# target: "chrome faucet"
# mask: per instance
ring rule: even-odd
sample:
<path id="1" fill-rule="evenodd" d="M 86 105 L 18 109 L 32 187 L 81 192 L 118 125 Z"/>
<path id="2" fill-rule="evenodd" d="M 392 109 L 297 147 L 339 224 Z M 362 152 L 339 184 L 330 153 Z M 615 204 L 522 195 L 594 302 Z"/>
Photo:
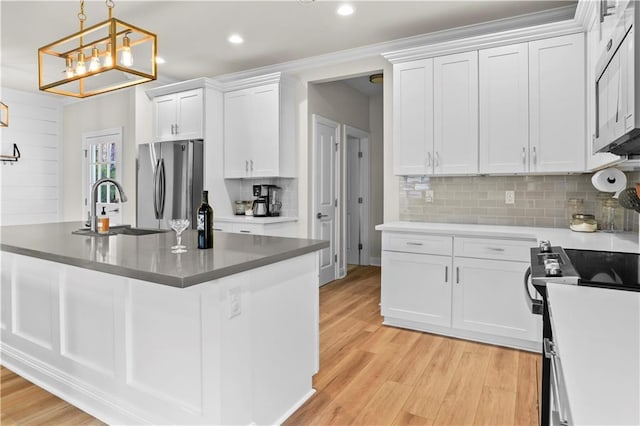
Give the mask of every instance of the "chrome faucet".
<path id="1" fill-rule="evenodd" d="M 97 232 L 97 225 L 96 202 L 98 189 L 101 184 L 109 182 L 115 185 L 119 193 L 121 203 L 122 202 L 126 202 L 127 198 L 121 185 L 116 181 L 110 178 L 104 178 L 95 182 L 92 187 L 91 192 L 91 204 L 90 223 L 91 231 Z"/>

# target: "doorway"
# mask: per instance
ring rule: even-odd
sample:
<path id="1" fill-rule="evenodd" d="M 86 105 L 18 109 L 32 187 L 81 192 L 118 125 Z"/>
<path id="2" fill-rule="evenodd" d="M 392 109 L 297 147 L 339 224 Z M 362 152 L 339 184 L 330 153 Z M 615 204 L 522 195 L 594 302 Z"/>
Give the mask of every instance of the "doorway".
<path id="1" fill-rule="evenodd" d="M 339 220 L 338 199 L 338 186 L 339 178 L 337 174 L 340 161 L 339 157 L 340 127 L 339 123 L 316 114 L 312 115 L 313 138 L 313 154 L 314 158 L 312 176 L 313 181 L 312 202 L 312 238 L 330 241 L 330 246 L 320 251 L 319 280 L 320 286 L 338 278 L 338 254 L 337 250 L 338 230 L 336 224 Z"/>

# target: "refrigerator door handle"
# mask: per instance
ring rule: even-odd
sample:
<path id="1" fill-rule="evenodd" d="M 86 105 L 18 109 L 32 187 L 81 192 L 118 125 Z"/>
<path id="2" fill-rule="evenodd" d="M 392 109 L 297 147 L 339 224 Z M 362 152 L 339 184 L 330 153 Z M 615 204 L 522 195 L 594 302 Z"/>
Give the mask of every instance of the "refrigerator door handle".
<path id="1" fill-rule="evenodd" d="M 160 159 L 159 162 L 160 162 L 159 166 L 160 170 L 159 169 L 160 192 L 160 196 L 159 215 L 158 219 L 161 219 L 163 217 L 165 204 L 166 192 L 166 176 L 165 172 L 164 159 Z"/>
<path id="2" fill-rule="evenodd" d="M 158 193 L 159 187 L 158 183 L 160 168 L 160 160 L 156 160 L 156 166 L 154 171 L 153 184 L 153 200 L 154 214 L 156 219 L 160 219 L 160 214 L 158 206 Z"/>

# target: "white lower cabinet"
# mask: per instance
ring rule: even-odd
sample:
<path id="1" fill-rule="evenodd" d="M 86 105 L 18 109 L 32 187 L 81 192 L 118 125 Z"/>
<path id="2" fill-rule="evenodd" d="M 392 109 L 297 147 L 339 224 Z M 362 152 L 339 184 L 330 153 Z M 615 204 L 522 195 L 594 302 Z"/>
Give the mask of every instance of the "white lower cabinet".
<path id="1" fill-rule="evenodd" d="M 383 285 L 381 296 L 382 316 L 391 317 L 413 321 L 444 326 L 451 326 L 451 296 L 450 274 L 452 260 L 451 256 L 444 256 L 393 252 L 389 251 L 384 253 L 382 261 L 382 282 L 390 285 Z"/>
<path id="2" fill-rule="evenodd" d="M 528 265 L 529 248 L 537 243 L 531 240 L 520 240 L 433 235 L 419 233 L 383 232 L 381 310 L 385 324 L 506 346 L 538 351 L 540 347 L 542 325 L 540 317 L 532 314 L 526 305 L 523 282 L 524 275 Z"/>
<path id="3" fill-rule="evenodd" d="M 501 261 L 484 259 L 456 258 L 454 263 L 455 271 L 455 278 L 453 286 L 452 326 L 456 328 L 512 338 L 534 341 L 539 341 L 541 337 L 541 329 L 538 318 L 530 313 L 526 305 L 522 284 L 524 275 L 529 263 L 524 262 Z"/>

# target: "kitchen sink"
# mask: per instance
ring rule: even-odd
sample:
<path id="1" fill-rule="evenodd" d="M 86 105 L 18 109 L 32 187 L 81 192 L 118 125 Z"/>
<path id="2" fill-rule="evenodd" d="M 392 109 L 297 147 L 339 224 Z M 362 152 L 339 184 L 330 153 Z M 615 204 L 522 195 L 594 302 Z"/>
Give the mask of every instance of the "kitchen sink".
<path id="1" fill-rule="evenodd" d="M 169 232 L 169 230 L 163 229 L 135 228 L 130 225 L 117 225 L 110 228 L 108 233 L 103 234 L 91 231 L 89 228 L 81 228 L 71 233 L 77 235 L 94 236 L 127 235 L 136 236 L 148 235 Z"/>

